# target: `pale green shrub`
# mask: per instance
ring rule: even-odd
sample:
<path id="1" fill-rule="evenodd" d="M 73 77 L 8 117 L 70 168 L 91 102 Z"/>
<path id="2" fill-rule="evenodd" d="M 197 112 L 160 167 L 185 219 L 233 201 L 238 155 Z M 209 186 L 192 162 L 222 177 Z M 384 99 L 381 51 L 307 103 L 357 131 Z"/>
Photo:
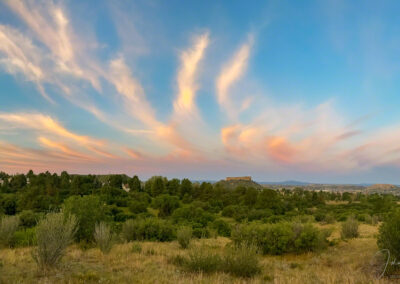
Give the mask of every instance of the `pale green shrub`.
<path id="1" fill-rule="evenodd" d="M 357 220 L 353 217 L 349 217 L 346 221 L 342 223 L 341 231 L 341 235 L 342 239 L 344 239 L 355 238 L 359 236 L 359 232 L 358 229 L 359 225 Z"/>
<path id="2" fill-rule="evenodd" d="M 183 227 L 177 230 L 177 238 L 178 242 L 183 249 L 189 248 L 187 247 L 189 246 L 192 236 L 192 228 L 190 227 Z"/>
<path id="3" fill-rule="evenodd" d="M 77 232 L 77 222 L 74 215 L 65 216 L 63 213 L 48 213 L 43 220 L 40 220 L 36 229 L 37 246 L 36 250 L 32 254 L 34 259 L 41 268 L 51 267 L 56 265 L 64 255 L 67 247 L 73 242 L 75 233 Z"/>
<path id="4" fill-rule="evenodd" d="M 96 223 L 94 233 L 94 237 L 96 244 L 103 253 L 109 253 L 113 245 L 113 242 L 111 230 L 109 226 L 105 223 L 101 222 L 97 224 Z"/>
<path id="5" fill-rule="evenodd" d="M 11 246 L 14 235 L 18 228 L 19 224 L 19 218 L 16 216 L 5 216 L 1 219 L 0 224 L 0 246 Z"/>

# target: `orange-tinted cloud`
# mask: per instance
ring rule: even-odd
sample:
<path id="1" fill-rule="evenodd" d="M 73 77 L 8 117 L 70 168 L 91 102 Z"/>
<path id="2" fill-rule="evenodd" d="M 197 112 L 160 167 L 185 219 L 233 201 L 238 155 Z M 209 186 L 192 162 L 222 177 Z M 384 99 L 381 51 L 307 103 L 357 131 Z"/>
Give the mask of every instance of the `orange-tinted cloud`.
<path id="1" fill-rule="evenodd" d="M 195 83 L 195 80 L 198 69 L 199 62 L 203 58 L 205 50 L 208 45 L 209 39 L 208 32 L 195 38 L 194 42 L 194 46 L 190 49 L 183 52 L 182 53 L 180 58 L 181 62 L 181 66 L 179 71 L 177 80 L 178 84 L 178 94 L 176 99 L 174 103 L 174 109 L 176 113 L 189 113 L 193 116 L 197 110 L 195 106 L 195 95 L 198 87 Z"/>
<path id="2" fill-rule="evenodd" d="M 233 118 L 240 108 L 244 109 L 248 108 L 251 101 L 252 100 L 248 98 L 243 102 L 241 107 L 239 107 L 233 102 L 230 92 L 232 85 L 242 77 L 247 67 L 251 49 L 253 42 L 253 38 L 250 34 L 248 41 L 244 44 L 240 48 L 233 57 L 222 69 L 217 79 L 217 83 L 216 85 L 218 102 L 231 118 Z"/>

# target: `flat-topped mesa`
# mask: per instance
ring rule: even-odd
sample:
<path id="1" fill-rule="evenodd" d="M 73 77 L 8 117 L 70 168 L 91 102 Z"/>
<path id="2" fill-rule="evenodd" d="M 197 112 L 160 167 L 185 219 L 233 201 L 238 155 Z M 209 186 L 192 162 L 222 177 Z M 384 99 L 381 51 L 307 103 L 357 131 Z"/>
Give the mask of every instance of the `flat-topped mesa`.
<path id="1" fill-rule="evenodd" d="M 240 180 L 247 181 L 252 181 L 252 180 L 251 176 L 244 176 L 242 177 L 226 177 L 226 181 L 242 181 Z"/>

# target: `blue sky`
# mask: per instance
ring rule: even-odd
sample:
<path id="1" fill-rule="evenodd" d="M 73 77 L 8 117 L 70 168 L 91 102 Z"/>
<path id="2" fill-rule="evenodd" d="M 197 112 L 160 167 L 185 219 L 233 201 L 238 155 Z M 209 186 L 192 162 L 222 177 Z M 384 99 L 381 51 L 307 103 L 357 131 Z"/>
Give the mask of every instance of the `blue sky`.
<path id="1" fill-rule="evenodd" d="M 365 182 L 400 183 L 400 113 L 397 109 L 400 104 L 400 22 L 397 15 L 400 5 L 398 1 L 65 1 L 35 1 L 3 0 L 0 4 L 0 169 L 9 172 L 25 172 L 29 169 L 57 172 L 65 169 L 73 173 L 117 173 L 138 174 L 144 178 L 158 174 L 174 177 L 189 177 L 195 179 L 218 179 L 230 175 L 252 175 L 256 180 L 274 181 L 293 179 L 318 182 L 360 183 Z"/>

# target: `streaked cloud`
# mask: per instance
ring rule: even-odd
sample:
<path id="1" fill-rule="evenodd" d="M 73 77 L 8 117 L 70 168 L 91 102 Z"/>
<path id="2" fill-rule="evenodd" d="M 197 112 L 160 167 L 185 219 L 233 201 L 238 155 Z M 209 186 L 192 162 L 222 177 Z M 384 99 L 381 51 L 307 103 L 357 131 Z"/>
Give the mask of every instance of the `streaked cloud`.
<path id="1" fill-rule="evenodd" d="M 64 127 L 58 122 L 49 116 L 38 113 L 0 113 L 0 120 L 6 122 L 8 126 L 18 127 L 24 129 L 29 129 L 34 130 L 45 133 L 49 133 L 64 138 L 72 140 L 80 144 L 87 145 L 101 145 L 104 143 L 102 141 L 88 137 L 89 136 L 80 135 L 70 131 Z"/>
<path id="2" fill-rule="evenodd" d="M 160 170 L 223 171 L 249 169 L 260 173 L 278 169 L 283 172 L 337 173 L 365 171 L 379 167 L 400 167 L 400 127 L 394 122 L 377 123 L 366 126 L 370 111 L 360 114 L 360 119 L 349 118 L 328 98 L 316 99 L 300 104 L 308 93 L 302 93 L 291 100 L 282 99 L 268 90 L 269 85 L 245 74 L 257 52 L 254 48 L 255 36 L 250 33 L 232 53 L 223 41 L 228 38 L 213 32 L 212 27 L 188 28 L 193 37 L 180 36 L 178 40 L 167 33 L 162 37 L 168 45 L 167 54 L 160 55 L 162 47 L 154 46 L 161 36 L 146 34 L 136 23 L 147 19 L 131 19 L 138 15 L 124 10 L 124 2 L 110 4 L 112 20 L 103 22 L 111 30 L 115 29 L 115 39 L 96 38 L 98 27 L 81 28 L 69 1 L 5 0 L 5 7 L 9 7 L 11 21 L 0 19 L 0 69 L 29 84 L 47 101 L 40 101 L 40 112 L 29 106 L 3 106 L 0 115 L 0 164 L 2 168 L 18 171 L 33 167 L 38 170 L 57 169 L 97 170 L 103 172 L 138 169 L 155 174 Z M 97 118 L 96 122 L 77 121 L 72 118 L 76 107 Z M 261 87 L 257 90 L 242 88 L 253 84 Z M 152 62 L 159 59 L 164 65 L 160 68 Z M 245 32 L 241 31 L 235 38 L 243 38 Z M 222 45 L 223 55 L 218 49 L 215 45 Z M 68 111 L 62 108 L 68 103 Z M 170 56 L 170 61 L 161 56 Z"/>
<path id="3" fill-rule="evenodd" d="M 176 99 L 174 103 L 174 109 L 176 113 L 189 113 L 192 115 L 197 115 L 197 109 L 195 105 L 195 98 L 198 87 L 195 81 L 198 71 L 198 67 L 199 63 L 203 57 L 209 42 L 209 37 L 208 33 L 204 33 L 194 39 L 194 44 L 192 48 L 183 52 L 180 57 L 181 62 L 181 66 L 179 70 L 177 79 L 178 85 L 178 94 Z"/>
<path id="4" fill-rule="evenodd" d="M 216 85 L 218 102 L 220 105 L 227 113 L 230 118 L 234 118 L 236 115 L 239 109 L 244 109 L 248 108 L 250 103 L 250 99 L 248 98 L 242 103 L 242 107 L 237 106 L 232 99 L 231 91 L 231 87 L 242 77 L 247 67 L 251 49 L 254 40 L 252 35 L 249 35 L 247 42 L 243 44 L 240 48 L 234 55 L 229 62 L 225 64 L 220 73 L 217 79 Z"/>
<path id="5" fill-rule="evenodd" d="M 129 68 L 126 64 L 123 57 L 118 57 L 120 58 L 115 59 L 110 62 L 110 74 L 109 79 L 114 85 L 118 92 L 123 98 L 124 104 L 126 109 L 131 116 L 139 120 L 146 126 L 151 129 L 159 127 L 161 124 L 157 121 L 154 110 L 146 99 L 144 91 L 140 83 L 133 77 Z"/>

